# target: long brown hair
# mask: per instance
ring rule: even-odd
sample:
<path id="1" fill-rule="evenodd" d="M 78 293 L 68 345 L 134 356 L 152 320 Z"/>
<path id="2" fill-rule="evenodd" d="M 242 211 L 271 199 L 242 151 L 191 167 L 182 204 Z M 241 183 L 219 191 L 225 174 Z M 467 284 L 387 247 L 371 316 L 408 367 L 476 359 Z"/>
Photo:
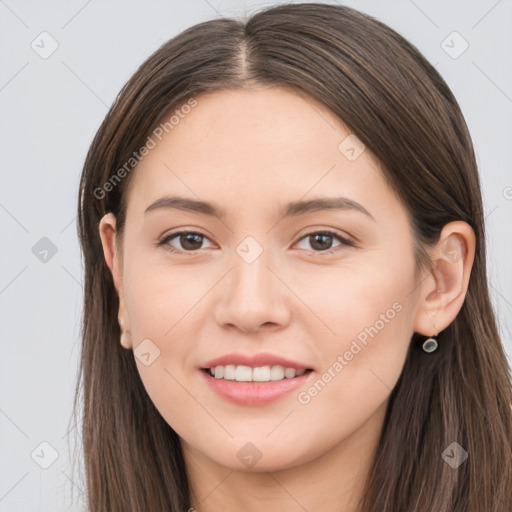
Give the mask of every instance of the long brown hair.
<path id="1" fill-rule="evenodd" d="M 512 389 L 509 366 L 499 337 L 487 282 L 483 209 L 478 172 L 471 138 L 457 101 L 440 75 L 412 44 L 378 20 L 345 6 L 306 3 L 281 5 L 257 12 L 244 20 L 218 19 L 197 24 L 168 41 L 144 62 L 120 92 L 94 138 L 84 164 L 78 202 L 79 232 L 85 267 L 81 362 L 75 397 L 75 416 L 83 416 L 82 439 L 89 510 L 94 512 L 183 511 L 190 507 L 188 479 L 178 437 L 157 411 L 143 387 L 132 353 L 119 346 L 118 299 L 111 274 L 105 262 L 98 231 L 99 220 L 108 212 L 116 214 L 118 234 L 122 234 L 126 208 L 126 189 L 136 166 L 125 167 L 165 115 L 206 91 L 245 89 L 257 84 L 287 87 L 323 103 L 366 145 L 381 163 L 384 177 L 408 210 L 416 244 L 418 265 L 428 265 L 423 248 L 437 241 L 442 227 L 453 219 L 467 222 L 476 234 L 476 252 L 465 302 L 455 320 L 438 336 L 439 350 L 426 355 L 413 335 L 401 377 L 392 392 L 379 443 L 361 504 L 360 511 L 399 512 L 451 511 L 456 512 L 510 512 L 512 508 Z M 455 469 L 445 462 L 442 452 L 455 441 L 468 452 L 468 459 Z"/>

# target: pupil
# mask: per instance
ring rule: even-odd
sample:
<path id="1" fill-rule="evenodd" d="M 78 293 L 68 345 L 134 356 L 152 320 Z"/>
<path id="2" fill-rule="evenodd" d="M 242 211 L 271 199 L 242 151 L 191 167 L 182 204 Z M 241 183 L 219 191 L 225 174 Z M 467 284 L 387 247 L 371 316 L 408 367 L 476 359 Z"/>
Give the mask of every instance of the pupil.
<path id="1" fill-rule="evenodd" d="M 186 249 L 194 250 L 200 248 L 201 244 L 201 235 L 195 234 L 185 234 L 187 235 L 182 235 L 182 246 Z M 195 247 L 194 243 L 194 239 L 195 239 L 196 245 Z M 183 240 L 185 240 L 185 243 L 183 243 Z M 191 243 L 191 246 L 188 244 Z"/>
<path id="2" fill-rule="evenodd" d="M 312 243 L 312 247 L 314 247 L 318 240 L 322 238 L 326 238 L 329 239 L 327 243 L 327 247 L 325 244 L 320 243 L 320 247 L 317 248 L 322 249 L 327 249 L 329 248 L 332 237 L 330 235 L 322 234 L 315 234 L 317 235 L 313 235 L 313 237 L 314 243 Z"/>

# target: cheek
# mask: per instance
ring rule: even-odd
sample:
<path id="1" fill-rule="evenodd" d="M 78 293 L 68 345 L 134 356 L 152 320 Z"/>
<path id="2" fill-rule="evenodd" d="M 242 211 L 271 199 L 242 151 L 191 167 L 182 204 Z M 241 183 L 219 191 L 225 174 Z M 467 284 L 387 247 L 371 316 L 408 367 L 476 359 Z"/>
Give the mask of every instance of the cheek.
<path id="1" fill-rule="evenodd" d="M 317 313 L 322 322 L 310 315 L 311 320 L 304 327 L 309 330 L 308 336 L 316 342 L 315 350 L 321 358 L 320 381 L 310 389 L 305 389 L 301 403 L 316 409 L 311 421 L 325 422 L 325 414 L 336 416 L 346 425 L 348 418 L 352 418 L 355 425 L 379 406 L 391 392 L 401 373 L 412 333 L 412 318 L 413 306 L 410 294 L 414 280 L 414 266 L 412 260 L 398 263 L 393 266 L 388 264 L 385 271 L 378 265 L 366 265 L 315 276 L 314 285 L 307 287 L 305 280 L 301 292 L 305 302 Z M 322 335 L 317 334 L 322 328 Z"/>
<path id="2" fill-rule="evenodd" d="M 375 338 L 384 339 L 403 330 L 410 320 L 410 316 L 407 312 L 410 301 L 410 293 L 414 285 L 413 265 L 407 261 L 395 266 L 381 264 L 378 257 L 375 262 L 370 261 L 344 265 L 337 268 L 323 269 L 300 279 L 288 278 L 297 285 L 293 288 L 298 297 L 310 308 L 310 313 L 304 316 L 309 324 L 316 323 L 326 334 L 319 338 L 318 333 L 314 338 L 327 341 L 327 347 L 336 344 L 340 350 L 356 337 L 361 343 Z"/>
<path id="3" fill-rule="evenodd" d="M 272 438 L 274 445 L 290 446 L 295 435 L 293 425 L 302 425 L 299 442 L 303 449 L 298 451 L 297 456 L 306 460 L 315 453 L 327 451 L 349 437 L 361 435 L 364 443 L 364 429 L 379 429 L 384 417 L 389 397 L 400 376 L 407 352 L 408 338 L 405 327 L 405 322 L 399 317 L 406 312 L 403 308 L 395 317 L 378 332 L 369 329 L 373 324 L 360 317 L 350 316 L 348 309 L 345 315 L 339 314 L 337 322 L 333 319 L 335 331 L 342 334 L 337 342 L 318 342 L 318 349 L 323 351 L 322 358 L 323 364 L 315 378 L 297 393 L 294 400 L 292 425 L 283 425 L 273 431 Z M 369 334 L 365 344 L 356 337 L 343 335 L 345 329 L 351 332 L 363 332 Z M 366 307 L 367 318 L 374 318 L 374 312 L 386 312 L 379 304 L 375 303 L 372 308 Z"/>
<path id="4" fill-rule="evenodd" d="M 187 396 L 180 384 L 185 382 L 185 368 L 190 367 L 190 356 L 194 347 L 193 343 L 197 336 L 194 332 L 194 307 L 210 287 L 196 283 L 190 273 L 184 272 L 177 266 L 173 268 L 164 268 L 160 265 L 140 264 L 134 262 L 125 283 L 125 295 L 131 326 L 135 359 L 143 384 L 156 407 L 163 413 L 166 406 L 172 403 L 172 410 L 181 410 L 187 400 Z"/>
<path id="5" fill-rule="evenodd" d="M 193 313 L 193 308 L 208 289 L 207 285 L 193 278 L 195 274 L 178 265 L 170 266 L 143 261 L 132 265 L 125 291 L 126 300 L 131 322 L 139 340 L 146 338 L 153 338 L 161 343 L 166 339 L 173 339 L 173 348 L 179 349 L 181 336 L 175 336 L 174 332 L 181 331 L 187 324 L 189 313 Z"/>

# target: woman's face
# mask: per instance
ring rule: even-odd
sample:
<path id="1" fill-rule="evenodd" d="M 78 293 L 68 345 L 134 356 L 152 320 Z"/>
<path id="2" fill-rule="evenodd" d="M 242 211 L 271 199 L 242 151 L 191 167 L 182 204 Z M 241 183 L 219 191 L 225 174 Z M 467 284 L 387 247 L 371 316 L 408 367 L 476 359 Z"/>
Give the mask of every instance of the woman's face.
<path id="1" fill-rule="evenodd" d="M 417 291 L 412 239 L 407 212 L 388 187 L 373 156 L 325 107 L 311 99 L 283 88 L 259 88 L 252 91 L 222 91 L 196 97 L 196 106 L 182 110 L 171 130 L 153 138 L 156 144 L 144 157 L 131 178 L 121 259 L 116 257 L 114 274 L 120 297 L 120 316 L 131 335 L 136 363 L 147 393 L 165 420 L 180 435 L 185 450 L 225 467 L 263 471 L 290 468 L 347 446 L 348 440 L 375 438 L 382 424 L 388 398 L 400 375 L 417 318 Z M 215 216 L 200 201 L 211 205 L 223 215 Z M 205 367 L 218 366 L 216 377 L 209 375 Z M 336 207 L 315 206 L 320 199 Z M 287 370 L 284 378 L 281 366 L 307 372 Z M 183 198 L 172 207 L 171 198 Z M 106 216 L 101 229 L 113 219 Z"/>

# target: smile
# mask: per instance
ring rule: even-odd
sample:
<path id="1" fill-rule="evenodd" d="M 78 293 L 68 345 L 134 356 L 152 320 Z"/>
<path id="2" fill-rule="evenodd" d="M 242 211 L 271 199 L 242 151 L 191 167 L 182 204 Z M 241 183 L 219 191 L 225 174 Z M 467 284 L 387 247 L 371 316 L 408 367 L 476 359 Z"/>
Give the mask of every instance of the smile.
<path id="1" fill-rule="evenodd" d="M 200 372 L 204 377 L 209 388 L 223 400 L 242 406 L 263 406 L 286 396 L 307 383 L 311 379 L 315 372 L 310 369 L 297 370 L 280 366 L 255 367 L 229 365 L 221 367 L 205 368 Z M 233 376 L 246 380 L 228 379 Z M 256 378 L 266 378 L 257 382 Z M 219 377 L 222 371 L 223 376 Z"/>
<path id="2" fill-rule="evenodd" d="M 294 378 L 312 370 L 301 369 L 299 370 L 294 368 L 281 366 L 281 365 L 254 367 L 243 365 L 226 365 L 224 366 L 217 366 L 207 369 L 211 376 L 217 379 L 221 379 L 240 382 L 262 382 L 277 381 Z"/>

